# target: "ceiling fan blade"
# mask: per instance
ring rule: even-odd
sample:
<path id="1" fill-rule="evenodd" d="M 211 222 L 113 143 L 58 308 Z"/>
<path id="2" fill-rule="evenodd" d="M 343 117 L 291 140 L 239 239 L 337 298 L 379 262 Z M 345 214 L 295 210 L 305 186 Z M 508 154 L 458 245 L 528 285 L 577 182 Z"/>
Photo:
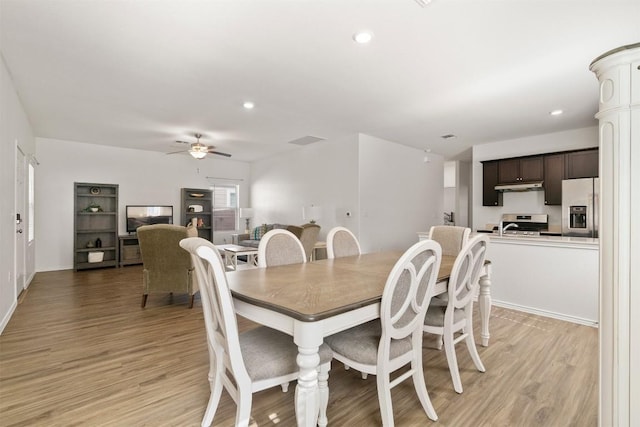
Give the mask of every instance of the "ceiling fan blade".
<path id="1" fill-rule="evenodd" d="M 190 145 L 191 143 L 185 141 L 177 140 L 174 142 L 181 144 L 185 144 Z"/>
<path id="2" fill-rule="evenodd" d="M 232 155 L 227 153 L 215 151 L 213 150 L 209 150 L 208 153 L 213 154 L 219 155 L 227 157 L 231 157 Z"/>
<path id="3" fill-rule="evenodd" d="M 188 150 L 179 150 L 181 151 L 177 151 L 166 153 L 168 155 L 181 153 L 188 152 Z"/>

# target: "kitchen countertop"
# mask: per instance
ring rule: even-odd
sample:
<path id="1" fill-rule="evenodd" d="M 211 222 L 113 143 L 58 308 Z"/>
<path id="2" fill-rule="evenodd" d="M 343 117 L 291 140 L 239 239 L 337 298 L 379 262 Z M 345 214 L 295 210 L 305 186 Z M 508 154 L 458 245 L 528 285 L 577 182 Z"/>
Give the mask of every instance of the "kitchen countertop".
<path id="1" fill-rule="evenodd" d="M 473 235 L 482 234 L 489 235 L 491 242 L 498 244 L 525 245 L 532 246 L 562 247 L 594 250 L 599 250 L 599 239 L 595 238 L 577 237 L 572 237 L 557 235 L 526 236 L 518 235 L 505 235 L 501 236 L 491 233 L 486 230 L 477 230 L 479 231 L 471 234 Z M 424 239 L 428 238 L 429 231 L 418 232 L 419 238 Z"/>
<path id="2" fill-rule="evenodd" d="M 542 246 L 569 247 L 584 248 L 598 250 L 599 248 L 599 239 L 595 238 L 561 236 L 553 235 L 530 236 L 512 235 L 506 235 L 500 236 L 496 234 L 489 233 L 490 240 L 496 243 L 529 245 Z"/>

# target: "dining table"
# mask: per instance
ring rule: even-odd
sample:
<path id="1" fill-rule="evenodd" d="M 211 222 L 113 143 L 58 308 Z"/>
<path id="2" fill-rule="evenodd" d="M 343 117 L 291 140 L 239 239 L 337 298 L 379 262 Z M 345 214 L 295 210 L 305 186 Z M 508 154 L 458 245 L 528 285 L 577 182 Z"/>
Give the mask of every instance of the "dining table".
<path id="1" fill-rule="evenodd" d="M 319 397 L 317 379 L 317 369 L 320 361 L 318 350 L 325 337 L 360 324 L 379 318 L 381 298 L 389 273 L 403 253 L 402 251 L 384 251 L 353 256 L 266 268 L 256 268 L 226 273 L 234 302 L 235 311 L 240 316 L 291 335 L 298 348 L 297 360 L 299 372 L 295 396 L 295 409 L 297 426 L 327 426 L 327 420 L 318 419 Z M 481 322 L 481 338 L 483 346 L 487 346 L 489 339 L 489 319 L 491 307 L 490 285 L 491 263 L 486 261 L 479 281 L 480 287 L 478 300 Z M 443 256 L 437 278 L 434 295 L 446 293 L 448 280 L 455 260 L 455 256 Z"/>

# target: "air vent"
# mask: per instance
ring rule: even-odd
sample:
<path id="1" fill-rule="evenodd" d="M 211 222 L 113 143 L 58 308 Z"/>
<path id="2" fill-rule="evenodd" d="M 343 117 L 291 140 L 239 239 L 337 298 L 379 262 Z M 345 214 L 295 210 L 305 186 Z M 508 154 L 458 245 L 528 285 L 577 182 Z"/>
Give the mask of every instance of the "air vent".
<path id="1" fill-rule="evenodd" d="M 306 136 L 299 138 L 288 142 L 291 144 L 300 145 L 302 146 L 311 144 L 319 141 L 326 140 L 326 138 L 319 137 L 313 136 Z"/>
<path id="2" fill-rule="evenodd" d="M 424 8 L 425 7 L 432 2 L 430 1 L 432 0 L 415 0 L 417 4 Z"/>

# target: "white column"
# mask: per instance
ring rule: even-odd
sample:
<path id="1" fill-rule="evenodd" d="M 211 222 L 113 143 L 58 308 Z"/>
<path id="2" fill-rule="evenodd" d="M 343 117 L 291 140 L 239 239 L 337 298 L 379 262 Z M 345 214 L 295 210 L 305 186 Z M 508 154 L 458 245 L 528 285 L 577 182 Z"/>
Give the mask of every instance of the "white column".
<path id="1" fill-rule="evenodd" d="M 590 67 L 600 82 L 599 111 L 596 116 L 599 120 L 600 156 L 600 310 L 600 395 L 599 426 L 640 426 L 640 332 L 640 57 L 640 43 L 611 50 L 595 60 Z"/>

